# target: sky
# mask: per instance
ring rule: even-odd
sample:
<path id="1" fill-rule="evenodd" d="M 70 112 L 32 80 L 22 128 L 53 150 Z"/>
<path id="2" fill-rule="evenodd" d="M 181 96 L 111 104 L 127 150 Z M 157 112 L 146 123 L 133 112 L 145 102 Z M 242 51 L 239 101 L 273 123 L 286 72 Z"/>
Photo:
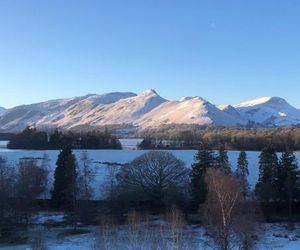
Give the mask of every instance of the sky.
<path id="1" fill-rule="evenodd" d="M 103 93 L 117 91 L 129 91 L 139 93 L 146 89 L 155 89 L 162 97 L 173 100 L 186 96 L 200 96 L 215 104 L 233 104 L 263 96 L 281 96 L 300 109 L 300 0 L 294 0 L 173 0 L 42 0 L 0 0 L 0 106 L 10 107 L 58 98 L 79 96 L 91 93 Z"/>

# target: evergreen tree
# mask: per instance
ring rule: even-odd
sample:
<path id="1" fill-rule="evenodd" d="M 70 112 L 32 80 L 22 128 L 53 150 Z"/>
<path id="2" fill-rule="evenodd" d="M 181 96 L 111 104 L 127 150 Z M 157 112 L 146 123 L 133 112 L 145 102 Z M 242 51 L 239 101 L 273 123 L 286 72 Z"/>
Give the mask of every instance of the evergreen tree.
<path id="1" fill-rule="evenodd" d="M 276 199 L 276 183 L 278 168 L 278 159 L 275 151 L 273 147 L 271 146 L 267 146 L 269 147 L 264 148 L 261 153 L 259 157 L 259 179 L 257 185 L 256 183 L 255 192 L 259 199 L 265 202 L 269 202 Z"/>
<path id="2" fill-rule="evenodd" d="M 224 147 L 221 147 L 218 151 L 218 156 L 216 158 L 216 164 L 215 164 L 217 168 L 218 168 L 225 172 L 224 173 L 228 174 L 231 173 L 231 170 L 229 161 L 227 152 Z"/>
<path id="3" fill-rule="evenodd" d="M 247 156 L 246 152 L 245 151 L 241 151 L 238 158 L 237 164 L 237 168 L 235 172 L 236 177 L 242 182 L 243 187 L 244 191 L 244 195 L 246 195 L 249 188 L 248 180 L 247 179 L 249 175 L 248 163 Z"/>
<path id="4" fill-rule="evenodd" d="M 76 194 L 77 190 L 76 179 L 76 159 L 70 148 L 64 148 L 60 153 L 57 160 L 56 164 L 57 166 L 55 170 L 54 177 L 54 187 L 52 193 L 52 201 L 54 206 L 58 208 L 75 209 L 76 201 Z"/>
<path id="5" fill-rule="evenodd" d="M 278 172 L 278 177 L 276 182 L 278 190 L 278 199 L 283 202 L 287 202 L 288 204 L 289 212 L 289 216 L 291 219 L 292 211 L 292 205 L 293 201 L 299 200 L 300 186 L 300 180 L 297 160 L 293 152 L 288 151 L 284 152 L 283 152 L 280 160 L 280 164 Z"/>
<path id="6" fill-rule="evenodd" d="M 192 204 L 191 204 L 193 209 L 198 209 L 199 205 L 205 201 L 207 190 L 206 191 L 205 174 L 207 169 L 213 167 L 214 165 L 215 159 L 213 151 L 209 149 L 208 145 L 202 144 L 204 145 L 201 145 L 195 157 L 196 162 L 192 165 L 192 169 L 190 178 L 191 194 L 192 200 Z"/>

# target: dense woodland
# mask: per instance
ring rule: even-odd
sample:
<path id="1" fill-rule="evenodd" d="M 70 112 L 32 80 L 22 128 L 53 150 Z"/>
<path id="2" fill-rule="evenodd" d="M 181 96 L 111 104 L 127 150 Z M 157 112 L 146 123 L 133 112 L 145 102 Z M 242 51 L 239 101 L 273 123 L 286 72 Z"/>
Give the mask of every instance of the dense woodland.
<path id="1" fill-rule="evenodd" d="M 72 133 L 73 132 L 62 132 L 57 130 L 52 133 L 48 134 L 47 132 L 40 131 L 35 128 L 27 127 L 24 131 L 18 134 L 11 136 L 10 140 L 7 146 L 10 149 L 28 149 L 45 150 L 60 149 L 64 146 L 67 146 L 73 149 L 121 149 L 121 145 L 118 139 L 112 135 L 106 130 L 102 132 Z"/>
<path id="2" fill-rule="evenodd" d="M 201 128 L 191 127 L 179 129 L 176 127 L 167 127 L 164 129 L 143 131 L 142 135 L 145 139 L 140 146 L 141 149 L 163 149 L 167 148 L 174 149 L 196 149 L 203 143 L 210 145 L 212 148 L 217 149 L 221 146 L 228 150 L 260 151 L 268 145 L 272 144 L 276 151 L 283 151 L 287 149 L 295 151 L 300 150 L 300 128 Z"/>

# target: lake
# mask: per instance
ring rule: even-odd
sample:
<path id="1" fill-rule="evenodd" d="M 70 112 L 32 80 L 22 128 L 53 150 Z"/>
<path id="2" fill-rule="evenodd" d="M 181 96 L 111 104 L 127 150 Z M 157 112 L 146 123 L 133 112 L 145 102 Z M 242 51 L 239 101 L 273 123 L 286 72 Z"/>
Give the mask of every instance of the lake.
<path id="1" fill-rule="evenodd" d="M 112 167 L 102 163 L 104 162 L 119 163 L 126 163 L 148 151 L 146 150 L 132 150 L 127 149 L 123 150 L 73 150 L 80 165 L 80 157 L 83 152 L 87 152 L 93 162 L 92 167 L 96 176 L 93 184 L 95 192 L 95 198 L 102 198 L 106 194 L 105 182 L 111 174 Z M 55 170 L 55 165 L 59 151 L 57 150 L 13 150 L 2 148 L 0 148 L 0 156 L 5 157 L 12 166 L 15 165 L 20 158 L 29 157 L 38 159 L 43 158 L 44 154 L 48 155 L 50 160 L 49 165 L 50 174 L 49 179 L 49 192 L 52 185 L 54 168 Z M 249 182 L 252 187 L 256 184 L 258 177 L 258 157 L 260 152 L 250 151 L 246 153 L 249 163 Z M 183 161 L 188 168 L 194 163 L 194 158 L 197 151 L 195 150 L 168 150 L 172 153 L 179 159 Z M 228 151 L 229 160 L 233 170 L 235 170 L 239 151 Z M 298 162 L 300 162 L 300 152 L 295 152 Z"/>
<path id="2" fill-rule="evenodd" d="M 6 148 L 9 141 L 0 141 L 0 148 Z"/>

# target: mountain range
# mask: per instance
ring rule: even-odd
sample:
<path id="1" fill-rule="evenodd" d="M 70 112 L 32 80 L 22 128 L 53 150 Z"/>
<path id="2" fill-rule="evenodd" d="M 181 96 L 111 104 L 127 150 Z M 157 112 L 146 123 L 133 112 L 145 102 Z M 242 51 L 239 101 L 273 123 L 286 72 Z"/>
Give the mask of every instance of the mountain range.
<path id="1" fill-rule="evenodd" d="M 294 126 L 300 124 L 300 111 L 291 105 L 285 100 L 279 97 L 265 97 L 245 102 L 235 105 L 215 105 L 198 96 L 192 97 L 186 97 L 176 101 L 170 101 L 165 99 L 160 96 L 153 90 L 147 90 L 139 94 L 128 92 L 116 92 L 98 95 L 94 94 L 73 98 L 52 100 L 44 102 L 27 105 L 23 105 L 8 109 L 0 108 L 0 131 L 5 132 L 15 132 L 23 130 L 26 126 L 33 125 L 42 129 L 51 129 L 55 128 L 66 129 L 70 129 L 78 127 L 85 127 L 96 128 L 110 125 L 133 126 L 140 129 L 151 128 L 157 128 L 164 125 L 173 124 L 188 124 L 207 125 L 231 127 L 239 127 L 252 125 L 264 127 L 277 127 Z"/>

